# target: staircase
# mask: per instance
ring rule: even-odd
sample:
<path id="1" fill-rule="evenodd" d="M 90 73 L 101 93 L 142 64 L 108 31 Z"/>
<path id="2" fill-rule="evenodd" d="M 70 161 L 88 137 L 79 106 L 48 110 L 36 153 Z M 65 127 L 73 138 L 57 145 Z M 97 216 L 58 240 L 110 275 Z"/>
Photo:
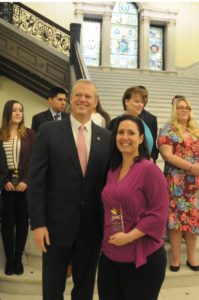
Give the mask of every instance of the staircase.
<path id="1" fill-rule="evenodd" d="M 199 107 L 198 103 L 199 99 L 199 79 L 196 78 L 180 77 L 175 73 L 149 71 L 109 68 L 107 70 L 100 67 L 89 67 L 89 73 L 91 78 L 98 88 L 101 103 L 104 109 L 110 114 L 111 118 L 118 116 L 123 113 L 122 98 L 124 92 L 129 86 L 143 85 L 148 89 L 149 95 L 149 100 L 146 109 L 157 116 L 158 128 L 160 128 L 170 119 L 171 105 L 171 101 L 174 96 L 178 94 L 186 96 L 188 100 L 190 100 L 193 110 L 194 115 L 199 124 Z M 159 156 L 157 162 L 160 168 L 163 169 L 164 163 L 160 155 Z"/>
<path id="2" fill-rule="evenodd" d="M 191 102 L 196 119 L 199 120 L 199 107 L 198 103 L 199 97 L 199 78 L 192 79 L 194 78 L 179 77 L 176 73 L 150 71 L 119 69 L 115 68 L 103 69 L 100 67 L 89 67 L 89 73 L 91 78 L 96 84 L 98 88 L 101 102 L 104 109 L 109 113 L 112 118 L 117 116 L 123 113 L 122 100 L 121 100 L 124 92 L 128 87 L 138 85 L 146 86 L 149 92 L 149 100 L 146 109 L 157 116 L 159 128 L 169 120 L 171 108 L 171 101 L 174 95 L 178 94 L 186 96 Z"/>
<path id="3" fill-rule="evenodd" d="M 70 37 L 70 32 L 35 12 L 21 3 L 0 3 L 0 76 L 3 75 L 18 83 L 39 95 L 45 98 L 48 98 L 48 92 L 52 86 L 60 86 L 68 90 L 70 89 L 70 66 L 69 59 Z"/>
<path id="4" fill-rule="evenodd" d="M 25 299 L 30 300 L 30 299 L 41 300 L 41 285 L 41 254 L 36 248 L 32 239 L 32 235 L 30 231 L 26 246 L 25 254 L 23 258 L 25 267 L 25 271 L 23 275 L 17 276 L 18 275 L 8 276 L 4 275 L 4 269 L 5 268 L 1 267 L 0 272 L 0 299 L 5 300 Z M 180 288 L 184 287 L 188 288 L 198 286 L 199 278 L 199 272 L 194 272 L 189 269 L 185 264 L 186 260 L 186 248 L 184 243 L 182 243 L 182 255 L 181 259 L 182 263 L 180 271 L 176 273 L 171 272 L 167 268 L 166 274 L 166 278 L 162 287 L 163 295 L 168 290 L 174 288 Z M 70 300 L 70 292 L 72 288 L 72 280 L 70 277 L 67 281 L 67 285 L 65 293 L 65 300 Z M 1 266 L 4 266 L 4 260 L 2 246 L 2 242 L 0 241 L 1 262 Z M 167 250 L 168 258 L 168 264 L 169 266 L 170 254 L 170 247 L 168 243 L 164 243 Z M 97 288 L 95 284 L 94 300 L 98 300 L 97 292 Z M 197 249 L 197 254 L 199 257 L 199 240 L 198 238 Z M 166 299 L 163 296 L 162 300 Z"/>

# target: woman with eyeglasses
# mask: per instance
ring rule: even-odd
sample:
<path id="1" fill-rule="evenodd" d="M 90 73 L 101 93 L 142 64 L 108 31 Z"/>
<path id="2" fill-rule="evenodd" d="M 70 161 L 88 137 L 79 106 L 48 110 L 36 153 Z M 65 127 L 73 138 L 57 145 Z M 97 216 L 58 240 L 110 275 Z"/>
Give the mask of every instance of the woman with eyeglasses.
<path id="1" fill-rule="evenodd" d="M 168 219 L 168 234 L 171 247 L 171 257 L 170 270 L 174 272 L 179 271 L 181 263 L 180 256 L 180 248 L 182 237 L 185 239 L 187 251 L 187 259 L 186 264 L 192 271 L 199 271 L 199 263 L 196 257 L 196 247 L 197 237 L 199 234 L 199 130 L 196 125 L 190 104 L 186 98 L 175 98 L 173 103 L 170 122 L 160 129 L 158 140 L 159 149 L 162 156 L 165 161 L 165 167 L 164 172 L 167 179 L 169 196 L 170 201 Z"/>
<path id="2" fill-rule="evenodd" d="M 28 170 L 35 134 L 32 130 L 25 127 L 24 122 L 24 112 L 22 104 L 15 100 L 8 100 L 4 107 L 2 119 L 2 125 L 0 129 L 0 142 L 4 149 L 6 158 L 6 169 L 7 171 L 2 192 L 3 207 L 2 212 L 2 226 L 1 230 L 4 249 L 6 258 L 5 271 L 6 276 L 15 274 L 20 275 L 24 272 L 22 257 L 28 233 L 28 212 L 26 196 L 26 192 L 28 185 Z"/>

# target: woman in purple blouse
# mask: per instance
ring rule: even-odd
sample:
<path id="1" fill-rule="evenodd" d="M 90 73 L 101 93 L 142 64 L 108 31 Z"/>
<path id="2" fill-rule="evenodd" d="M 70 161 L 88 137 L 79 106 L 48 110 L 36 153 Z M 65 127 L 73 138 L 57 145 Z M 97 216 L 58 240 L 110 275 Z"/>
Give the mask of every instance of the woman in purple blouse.
<path id="1" fill-rule="evenodd" d="M 131 115 L 124 115 L 119 118 L 112 135 L 112 143 L 111 168 L 108 174 L 107 181 L 102 193 L 104 209 L 104 234 L 102 252 L 99 263 L 98 280 L 99 300 L 156 300 L 165 277 L 166 259 L 166 255 L 162 237 L 166 222 L 168 210 L 168 197 L 166 181 L 161 171 L 150 159 L 144 134 L 144 129 L 142 121 L 138 118 Z"/>

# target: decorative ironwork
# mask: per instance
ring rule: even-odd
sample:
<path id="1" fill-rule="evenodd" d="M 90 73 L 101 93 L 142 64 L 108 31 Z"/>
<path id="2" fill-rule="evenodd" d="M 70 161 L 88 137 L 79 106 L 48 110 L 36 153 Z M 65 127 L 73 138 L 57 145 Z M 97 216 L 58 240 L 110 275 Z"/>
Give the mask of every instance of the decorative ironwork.
<path id="1" fill-rule="evenodd" d="M 0 13 L 0 17 L 6 20 L 25 32 L 33 36 L 38 39 L 43 41 L 47 44 L 55 48 L 59 51 L 65 54 L 69 57 L 70 47 L 70 36 L 67 30 L 60 30 L 61 26 L 58 25 L 39 14 L 21 4 L 13 3 L 2 3 Z"/>
<path id="2" fill-rule="evenodd" d="M 9 22 L 12 23 L 12 17 L 13 13 L 12 8 L 13 7 L 12 3 L 7 2 L 3 3 L 5 2 L 1 3 L 0 4 L 0 18 L 4 19 L 4 20 Z"/>

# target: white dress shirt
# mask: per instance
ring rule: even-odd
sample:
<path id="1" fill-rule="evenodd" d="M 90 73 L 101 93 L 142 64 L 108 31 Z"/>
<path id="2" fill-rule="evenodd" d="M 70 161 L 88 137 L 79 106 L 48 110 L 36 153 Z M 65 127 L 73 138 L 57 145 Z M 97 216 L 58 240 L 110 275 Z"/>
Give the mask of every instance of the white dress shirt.
<path id="1" fill-rule="evenodd" d="M 56 120 L 62 120 L 61 112 L 58 113 L 56 112 L 51 108 L 50 109 L 51 113 L 54 120 L 54 116 L 57 115 L 58 115 L 58 119 Z"/>

